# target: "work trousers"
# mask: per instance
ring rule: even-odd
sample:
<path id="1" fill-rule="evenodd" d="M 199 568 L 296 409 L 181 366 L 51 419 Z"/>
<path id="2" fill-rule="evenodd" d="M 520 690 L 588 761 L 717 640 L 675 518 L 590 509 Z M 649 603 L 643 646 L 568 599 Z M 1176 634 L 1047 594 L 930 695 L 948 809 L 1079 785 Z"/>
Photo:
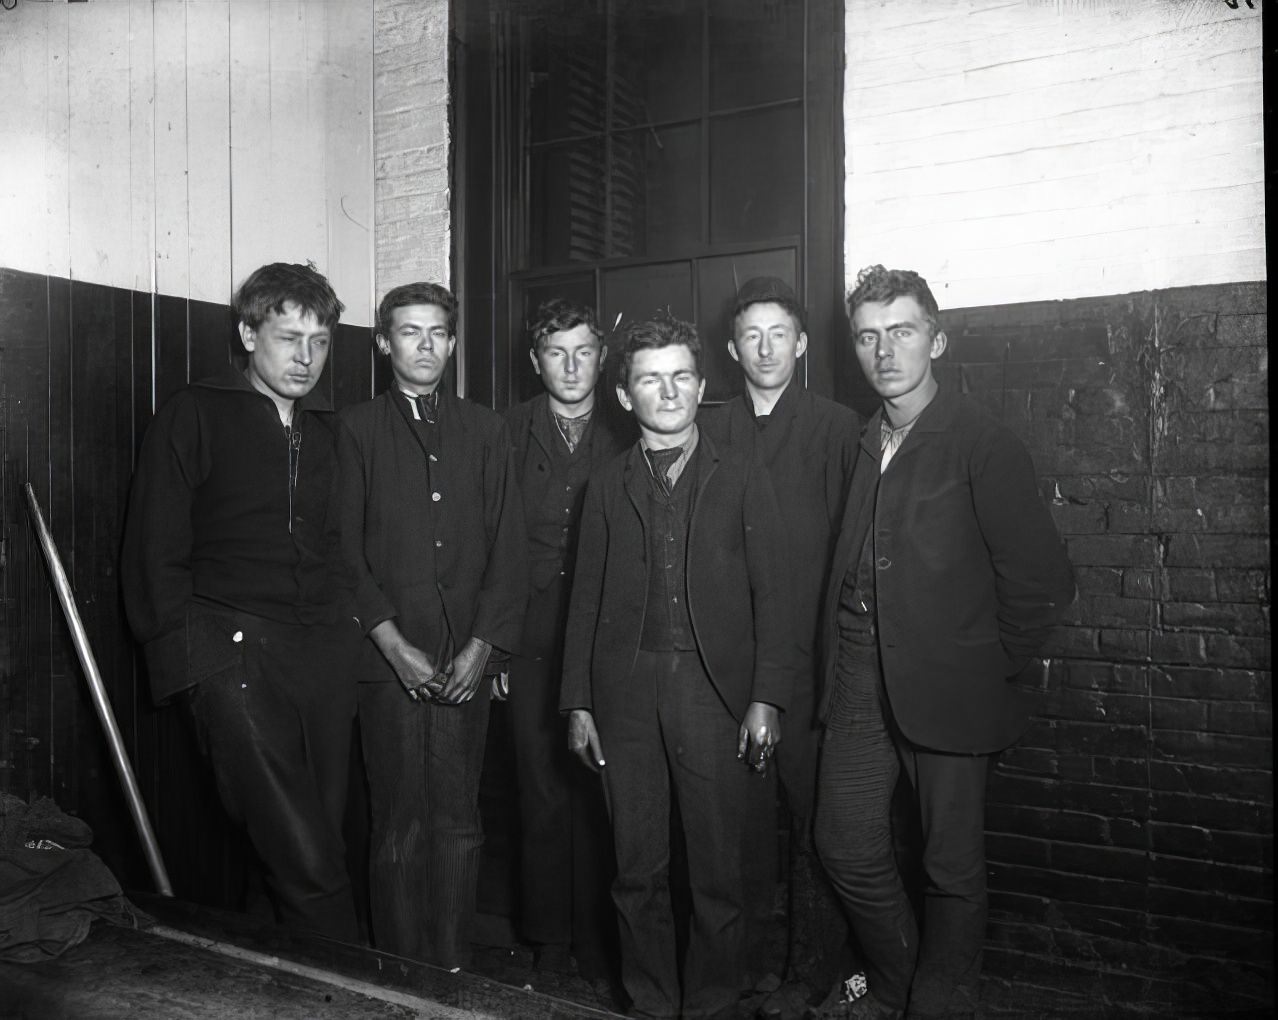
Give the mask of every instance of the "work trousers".
<path id="1" fill-rule="evenodd" d="M 451 969 L 469 965 L 479 862 L 483 838 L 478 799 L 490 702 L 487 680 L 469 701 L 456 705 L 412 701 L 398 682 L 370 682 L 358 684 L 360 728 L 371 810 L 369 877 L 371 922 L 375 946 L 388 952 Z"/>
<path id="2" fill-rule="evenodd" d="M 971 1016 L 976 1007 L 987 911 L 984 845 L 984 801 L 990 756 L 946 754 L 920 748 L 907 742 L 893 724 L 887 704 L 875 639 L 867 623 L 858 625 L 841 612 L 839 653 L 820 769 L 815 837 L 819 852 L 865 954 L 865 968 L 870 991 L 883 1005 L 906 1010 L 910 1019 Z M 910 785 L 921 822 L 924 887 L 922 919 L 916 919 L 895 858 L 891 824 L 892 796 L 903 771 Z"/>
<path id="3" fill-rule="evenodd" d="M 751 829 L 764 828 L 775 834 L 781 817 L 789 819 L 788 859 L 779 862 L 777 840 L 753 841 L 744 856 L 747 933 L 747 972 L 756 979 L 771 972 L 788 981 L 802 982 L 813 992 L 825 990 L 840 977 L 840 968 L 848 964 L 847 926 L 837 897 L 815 853 L 812 832 L 821 729 L 815 720 L 814 679 L 797 685 L 782 722 L 781 742 L 777 747 L 768 777 L 750 783 L 748 814 L 752 821 Z M 773 942 L 769 935 L 780 869 L 785 892 L 786 936 L 780 958 L 769 952 Z M 778 814 L 778 784 L 782 795 L 780 806 L 785 815 Z"/>
<path id="4" fill-rule="evenodd" d="M 242 613 L 199 609 L 203 625 L 189 629 L 199 640 L 226 644 L 227 664 L 188 690 L 182 700 L 199 749 L 211 766 L 220 799 L 231 820 L 244 828 L 264 870 L 264 880 L 282 922 L 346 941 L 358 942 L 358 931 L 342 836 L 342 823 L 348 784 L 351 729 L 355 704 L 351 674 L 361 635 L 354 623 L 332 627 L 289 625 Z M 190 648 L 190 658 L 208 661 L 218 654 L 214 649 Z"/>
<path id="5" fill-rule="evenodd" d="M 614 874 L 611 833 L 600 778 L 588 770 L 568 751 L 566 718 L 559 712 L 559 672 L 555 655 L 535 659 L 519 657 L 511 658 L 509 703 L 520 814 L 520 850 L 521 934 L 532 943 L 570 945 L 583 974 L 602 977 L 608 970 L 609 954 L 616 949 L 616 921 L 608 891 Z"/>
<path id="6" fill-rule="evenodd" d="M 618 915 L 623 982 L 638 1014 L 659 1017 L 704 1017 L 737 1004 L 744 934 L 741 858 L 745 837 L 747 785 L 752 775 L 737 757 L 738 724 L 719 697 L 696 652 L 640 652 L 627 685 L 626 709 L 596 719 L 606 766 L 602 769 L 616 847 L 617 875 L 612 892 Z M 685 832 L 692 913 L 681 995 L 669 879 L 672 796 Z M 774 839 L 773 833 L 759 832 L 759 839 Z"/>

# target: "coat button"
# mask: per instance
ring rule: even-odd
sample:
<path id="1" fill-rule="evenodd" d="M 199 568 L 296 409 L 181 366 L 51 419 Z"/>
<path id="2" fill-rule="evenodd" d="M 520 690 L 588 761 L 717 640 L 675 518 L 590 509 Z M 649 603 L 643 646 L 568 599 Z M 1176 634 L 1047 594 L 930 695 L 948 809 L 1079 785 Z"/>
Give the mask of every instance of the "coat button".
<path id="1" fill-rule="evenodd" d="M 430 462 L 438 462 L 438 457 L 433 454 L 428 454 Z"/>
<path id="2" fill-rule="evenodd" d="M 433 502 L 438 502 L 443 498 L 439 492 L 433 492 L 431 497 Z"/>
<path id="3" fill-rule="evenodd" d="M 436 539 L 434 543 L 436 548 L 442 548 L 444 541 Z"/>
<path id="4" fill-rule="evenodd" d="M 892 561 L 886 557 L 880 557 L 876 562 L 876 567 L 881 570 L 885 570 L 890 568 Z"/>

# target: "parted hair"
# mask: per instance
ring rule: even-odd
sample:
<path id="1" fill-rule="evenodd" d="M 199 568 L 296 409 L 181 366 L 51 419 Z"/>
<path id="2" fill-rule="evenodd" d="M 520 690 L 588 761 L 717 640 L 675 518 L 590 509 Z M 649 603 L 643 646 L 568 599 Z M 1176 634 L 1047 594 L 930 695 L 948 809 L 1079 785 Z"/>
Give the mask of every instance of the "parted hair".
<path id="1" fill-rule="evenodd" d="M 851 322 L 859 305 L 870 302 L 887 303 L 908 295 L 915 298 L 934 332 L 939 328 L 939 307 L 925 279 L 916 272 L 909 270 L 889 270 L 878 264 L 863 268 L 858 274 L 856 286 L 847 297 L 847 315 Z"/>
<path id="2" fill-rule="evenodd" d="M 328 280 L 318 271 L 313 263 L 293 264 L 279 262 L 260 266 L 240 284 L 232 299 L 232 308 L 238 320 L 255 331 L 270 314 L 283 314 L 286 305 L 295 304 L 304 313 L 313 314 L 319 323 L 330 330 L 336 327 L 345 306 L 338 298 Z"/>
<path id="3" fill-rule="evenodd" d="M 695 324 L 669 316 L 660 316 L 653 319 L 630 323 L 624 330 L 625 339 L 621 357 L 619 384 L 629 390 L 630 372 L 635 354 L 639 351 L 677 345 L 686 346 L 692 354 L 698 376 L 703 375 L 703 359 L 701 342 Z"/>
<path id="4" fill-rule="evenodd" d="M 439 284 L 426 282 L 415 282 L 398 286 L 388 291 L 379 304 L 377 314 L 377 334 L 388 337 L 394 310 L 400 307 L 419 305 L 434 305 L 444 310 L 447 317 L 447 328 L 450 336 L 456 335 L 457 301 L 451 291 Z"/>
<path id="5" fill-rule="evenodd" d="M 555 333 L 572 329 L 583 324 L 587 325 L 598 343 L 603 344 L 603 333 L 597 322 L 594 310 L 587 305 L 560 298 L 552 298 L 540 303 L 528 325 L 531 346 L 534 351 L 539 350 L 545 339 Z"/>

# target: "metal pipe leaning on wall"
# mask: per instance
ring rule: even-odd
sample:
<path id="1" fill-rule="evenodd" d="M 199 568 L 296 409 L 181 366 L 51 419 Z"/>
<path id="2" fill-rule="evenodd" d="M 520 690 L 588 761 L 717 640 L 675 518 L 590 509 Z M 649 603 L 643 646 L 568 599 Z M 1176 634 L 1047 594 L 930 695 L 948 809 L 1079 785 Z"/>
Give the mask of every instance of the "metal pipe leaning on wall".
<path id="1" fill-rule="evenodd" d="M 54 541 L 46 523 L 32 485 L 28 482 L 25 487 L 28 506 L 63 613 L 70 630 L 77 654 L 86 678 L 95 710 L 106 735 L 113 764 L 124 791 L 131 815 L 141 841 L 156 891 L 165 896 L 173 897 L 173 890 L 126 751 L 67 576 Z"/>

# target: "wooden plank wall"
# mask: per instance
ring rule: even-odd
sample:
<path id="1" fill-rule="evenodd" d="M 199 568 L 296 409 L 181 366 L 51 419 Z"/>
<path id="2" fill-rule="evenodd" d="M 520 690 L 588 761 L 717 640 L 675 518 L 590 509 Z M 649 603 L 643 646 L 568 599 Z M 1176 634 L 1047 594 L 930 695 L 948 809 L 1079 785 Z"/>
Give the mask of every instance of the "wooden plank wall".
<path id="1" fill-rule="evenodd" d="M 850 287 L 859 268 L 872 263 L 915 268 L 930 280 L 943 309 L 1121 293 L 1177 286 L 1266 279 L 1260 4 L 1155 0 L 1129 4 L 1118 0 L 848 0 L 846 43 L 846 263 Z"/>
<path id="2" fill-rule="evenodd" d="M 235 283 L 263 261 L 313 259 L 330 277 L 349 308 L 322 386 L 338 405 L 371 396 L 372 222 L 372 0 L 314 3 L 292 0 L 107 0 L 91 4 L 31 4 L 0 11 L 0 87 L 8 98 L 0 123 L 0 766 L 0 790 L 22 796 L 48 795 L 95 827 L 97 850 L 127 885 L 146 886 L 148 878 L 75 657 L 27 518 L 21 487 L 32 481 L 60 548 L 179 895 L 229 904 L 238 890 L 241 859 L 175 713 L 151 708 L 122 615 L 117 577 L 119 545 L 133 457 L 155 406 L 183 385 L 226 364 L 234 342 L 227 304 Z"/>

